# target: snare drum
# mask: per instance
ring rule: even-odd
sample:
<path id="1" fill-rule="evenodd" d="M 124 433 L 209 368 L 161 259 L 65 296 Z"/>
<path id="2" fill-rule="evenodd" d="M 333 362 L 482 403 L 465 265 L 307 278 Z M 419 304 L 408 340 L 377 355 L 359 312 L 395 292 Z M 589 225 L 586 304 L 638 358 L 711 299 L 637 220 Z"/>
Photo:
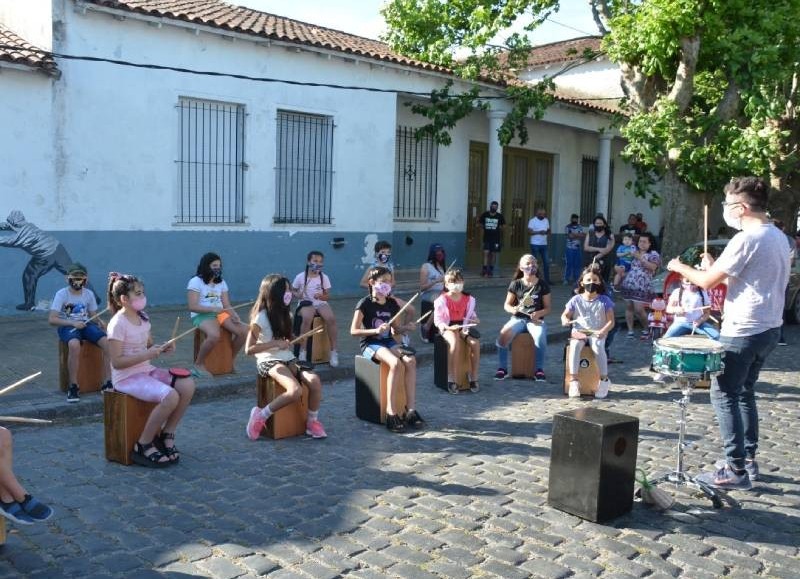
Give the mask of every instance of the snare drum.
<path id="1" fill-rule="evenodd" d="M 704 378 L 721 373 L 724 367 L 722 360 L 724 349 L 721 343 L 703 336 L 681 336 L 658 339 L 654 344 L 652 362 L 654 370 L 663 374 L 696 378 Z"/>

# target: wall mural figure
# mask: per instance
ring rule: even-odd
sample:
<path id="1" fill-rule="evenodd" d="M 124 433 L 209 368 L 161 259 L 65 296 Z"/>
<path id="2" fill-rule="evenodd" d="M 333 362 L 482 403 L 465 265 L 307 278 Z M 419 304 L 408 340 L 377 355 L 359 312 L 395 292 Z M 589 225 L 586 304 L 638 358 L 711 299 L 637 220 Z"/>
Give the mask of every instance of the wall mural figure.
<path id="1" fill-rule="evenodd" d="M 20 210 L 12 210 L 5 222 L 0 222 L 0 247 L 18 248 L 30 254 L 31 258 L 22 275 L 22 285 L 24 297 L 24 303 L 17 305 L 16 309 L 29 311 L 36 307 L 36 290 L 39 279 L 54 268 L 65 275 L 73 260 L 63 245 L 52 235 L 43 231 L 33 224 L 27 221 Z M 97 294 L 89 283 L 87 287 Z"/>

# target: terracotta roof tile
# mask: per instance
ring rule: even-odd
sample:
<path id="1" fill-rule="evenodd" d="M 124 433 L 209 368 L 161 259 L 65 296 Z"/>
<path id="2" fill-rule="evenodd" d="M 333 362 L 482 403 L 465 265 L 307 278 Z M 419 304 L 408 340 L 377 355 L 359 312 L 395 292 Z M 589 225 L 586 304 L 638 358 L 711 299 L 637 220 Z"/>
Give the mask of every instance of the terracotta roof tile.
<path id="1" fill-rule="evenodd" d="M 38 48 L 25 41 L 20 37 L 7 28 L 0 24 L 0 61 L 9 62 L 34 68 L 41 70 L 49 74 L 57 74 L 58 70 L 57 66 L 52 57 L 43 55 Z"/>
<path id="2" fill-rule="evenodd" d="M 291 43 L 303 44 L 362 56 L 373 59 L 440 72 L 450 72 L 445 68 L 406 57 L 393 52 L 385 43 L 336 30 L 278 16 L 248 8 L 236 6 L 217 0 L 88 0 L 92 4 L 118 10 L 184 21 Z"/>
<path id="3" fill-rule="evenodd" d="M 597 36 L 589 36 L 551 43 L 534 47 L 529 53 L 527 61 L 527 66 L 532 68 L 552 64 L 571 62 L 582 58 L 585 50 L 600 51 L 601 37 Z M 505 55 L 501 54 L 500 59 L 501 66 L 505 64 Z"/>

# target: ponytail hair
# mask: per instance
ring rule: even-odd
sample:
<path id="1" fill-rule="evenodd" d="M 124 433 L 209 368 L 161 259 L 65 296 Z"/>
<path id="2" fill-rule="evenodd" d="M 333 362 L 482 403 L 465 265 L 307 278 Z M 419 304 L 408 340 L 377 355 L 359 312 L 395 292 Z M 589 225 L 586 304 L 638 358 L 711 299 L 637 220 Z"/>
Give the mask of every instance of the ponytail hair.
<path id="1" fill-rule="evenodd" d="M 135 290 L 137 286 L 144 286 L 140 279 L 132 275 L 115 272 L 110 272 L 108 278 L 107 299 L 109 308 L 113 315 L 122 309 L 121 296 L 126 295 Z M 143 312 L 138 312 L 143 321 L 148 319 L 147 315 Z"/>

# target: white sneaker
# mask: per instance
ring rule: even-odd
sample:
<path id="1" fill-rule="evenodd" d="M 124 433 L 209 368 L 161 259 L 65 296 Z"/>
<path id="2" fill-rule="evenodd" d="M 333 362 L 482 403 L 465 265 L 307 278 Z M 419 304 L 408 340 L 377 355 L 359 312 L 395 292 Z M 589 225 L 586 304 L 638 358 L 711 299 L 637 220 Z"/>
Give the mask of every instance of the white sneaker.
<path id="1" fill-rule="evenodd" d="M 330 353 L 330 358 L 329 365 L 332 367 L 338 367 L 339 363 L 338 353 L 334 350 L 333 349 Z"/>
<path id="2" fill-rule="evenodd" d="M 580 389 L 580 384 L 577 380 L 570 381 L 568 395 L 571 398 L 578 398 L 581 396 Z"/>
<path id="3" fill-rule="evenodd" d="M 608 394 L 611 384 L 608 379 L 603 380 L 601 379 L 598 384 L 597 389 L 595 393 L 595 398 L 600 399 L 605 398 Z"/>

